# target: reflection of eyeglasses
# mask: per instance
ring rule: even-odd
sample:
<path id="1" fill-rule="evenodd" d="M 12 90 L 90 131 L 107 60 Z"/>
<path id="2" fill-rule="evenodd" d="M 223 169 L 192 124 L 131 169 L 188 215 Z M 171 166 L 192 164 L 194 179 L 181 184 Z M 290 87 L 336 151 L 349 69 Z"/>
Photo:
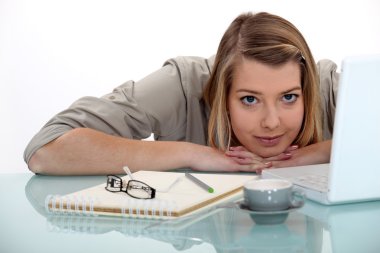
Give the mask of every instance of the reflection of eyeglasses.
<path id="1" fill-rule="evenodd" d="M 156 190 L 148 185 L 140 181 L 136 180 L 129 180 L 124 188 L 125 182 L 121 178 L 115 175 L 108 175 L 107 178 L 107 184 L 105 188 L 107 191 L 114 192 L 124 192 L 128 194 L 130 196 L 134 198 L 141 199 L 151 199 L 155 198 L 155 196 Z"/>

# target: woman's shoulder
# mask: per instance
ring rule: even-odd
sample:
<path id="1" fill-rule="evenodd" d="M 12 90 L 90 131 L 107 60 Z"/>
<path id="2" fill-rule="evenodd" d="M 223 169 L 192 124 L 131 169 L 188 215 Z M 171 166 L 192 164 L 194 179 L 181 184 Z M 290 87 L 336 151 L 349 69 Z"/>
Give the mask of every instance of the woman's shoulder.
<path id="1" fill-rule="evenodd" d="M 319 75 L 320 85 L 320 90 L 322 106 L 323 118 L 323 129 L 324 139 L 331 139 L 332 133 L 333 131 L 335 114 L 337 93 L 338 91 L 339 78 L 339 74 L 336 69 L 338 68 L 336 63 L 332 61 L 327 59 L 322 59 L 324 60 L 319 61 L 317 65 Z"/>
<path id="2" fill-rule="evenodd" d="M 214 63 L 215 55 L 210 56 L 212 57 L 205 58 L 207 57 L 193 56 L 178 56 L 174 58 L 171 58 L 165 61 L 164 66 L 170 64 L 177 65 L 180 69 L 181 70 L 192 69 L 199 70 L 207 72 L 210 72 Z"/>
<path id="3" fill-rule="evenodd" d="M 321 88 L 330 90 L 333 89 L 337 89 L 339 81 L 339 74 L 337 70 L 338 66 L 337 65 L 334 61 L 327 59 L 323 59 L 319 61 L 318 60 L 317 66 L 320 82 Z"/>
<path id="4" fill-rule="evenodd" d="M 182 85 L 185 93 L 197 97 L 202 97 L 203 91 L 208 80 L 210 76 L 214 62 L 215 55 L 208 58 L 196 56 L 179 56 L 165 61 L 164 66 L 170 65 L 174 66 L 177 70 Z"/>
<path id="5" fill-rule="evenodd" d="M 320 74 L 327 74 L 332 72 L 336 72 L 337 70 L 337 64 L 333 61 L 329 59 L 321 59 L 323 60 L 319 60 L 317 64 L 317 67 Z"/>

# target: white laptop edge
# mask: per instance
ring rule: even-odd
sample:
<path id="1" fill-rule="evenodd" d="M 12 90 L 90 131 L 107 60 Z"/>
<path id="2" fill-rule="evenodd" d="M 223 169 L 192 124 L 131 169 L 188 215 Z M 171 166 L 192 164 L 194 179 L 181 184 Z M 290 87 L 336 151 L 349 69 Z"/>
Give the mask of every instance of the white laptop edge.
<path id="1" fill-rule="evenodd" d="M 280 178 L 287 179 L 293 182 L 296 188 L 304 190 L 308 199 L 327 205 L 367 201 L 380 199 L 380 166 L 378 162 L 378 153 L 380 149 L 380 120 L 378 96 L 380 92 L 380 54 L 352 56 L 345 58 L 342 64 L 343 70 L 340 77 L 335 119 L 334 132 L 330 164 L 314 165 L 262 170 L 262 178 Z M 323 170 L 328 177 L 328 187 L 322 192 L 307 188 L 297 184 L 297 179 L 304 174 L 313 173 L 317 174 Z"/>

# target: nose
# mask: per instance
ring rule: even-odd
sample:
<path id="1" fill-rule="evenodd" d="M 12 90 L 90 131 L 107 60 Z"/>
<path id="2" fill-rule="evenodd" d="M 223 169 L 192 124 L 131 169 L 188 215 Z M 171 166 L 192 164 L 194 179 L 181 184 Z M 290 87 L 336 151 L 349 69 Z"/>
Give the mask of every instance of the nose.
<path id="1" fill-rule="evenodd" d="M 262 119 L 261 124 L 262 127 L 268 129 L 273 130 L 280 126 L 280 119 L 279 114 L 277 109 L 273 106 L 274 107 L 270 107 L 263 111 L 263 115 Z"/>

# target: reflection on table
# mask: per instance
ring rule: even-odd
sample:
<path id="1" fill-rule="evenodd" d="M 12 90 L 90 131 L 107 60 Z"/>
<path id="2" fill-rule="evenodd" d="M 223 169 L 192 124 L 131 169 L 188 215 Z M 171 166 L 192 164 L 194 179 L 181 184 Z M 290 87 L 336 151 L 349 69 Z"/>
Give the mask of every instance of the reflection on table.
<path id="1" fill-rule="evenodd" d="M 267 226 L 256 225 L 249 215 L 236 209 L 229 208 L 213 210 L 200 216 L 166 221 L 99 216 L 59 215 L 49 214 L 44 210 L 45 198 L 50 194 L 58 194 L 62 195 L 95 185 L 103 182 L 105 178 L 89 177 L 85 179 L 78 177 L 49 177 L 33 176 L 29 181 L 25 189 L 26 194 L 31 204 L 41 215 L 45 216 L 48 224 L 47 228 L 50 232 L 61 233 L 80 233 L 101 234 L 116 230 L 126 236 L 137 237 L 145 237 L 169 243 L 177 250 L 184 250 L 196 244 L 211 243 L 218 252 L 250 252 L 254 250 L 273 252 L 305 252 L 316 246 L 316 250 L 309 250 L 307 252 L 318 252 L 321 242 L 314 245 L 315 240 L 322 231 L 320 227 L 318 230 L 318 223 L 304 215 L 295 212 L 291 214 L 284 224 Z"/>

